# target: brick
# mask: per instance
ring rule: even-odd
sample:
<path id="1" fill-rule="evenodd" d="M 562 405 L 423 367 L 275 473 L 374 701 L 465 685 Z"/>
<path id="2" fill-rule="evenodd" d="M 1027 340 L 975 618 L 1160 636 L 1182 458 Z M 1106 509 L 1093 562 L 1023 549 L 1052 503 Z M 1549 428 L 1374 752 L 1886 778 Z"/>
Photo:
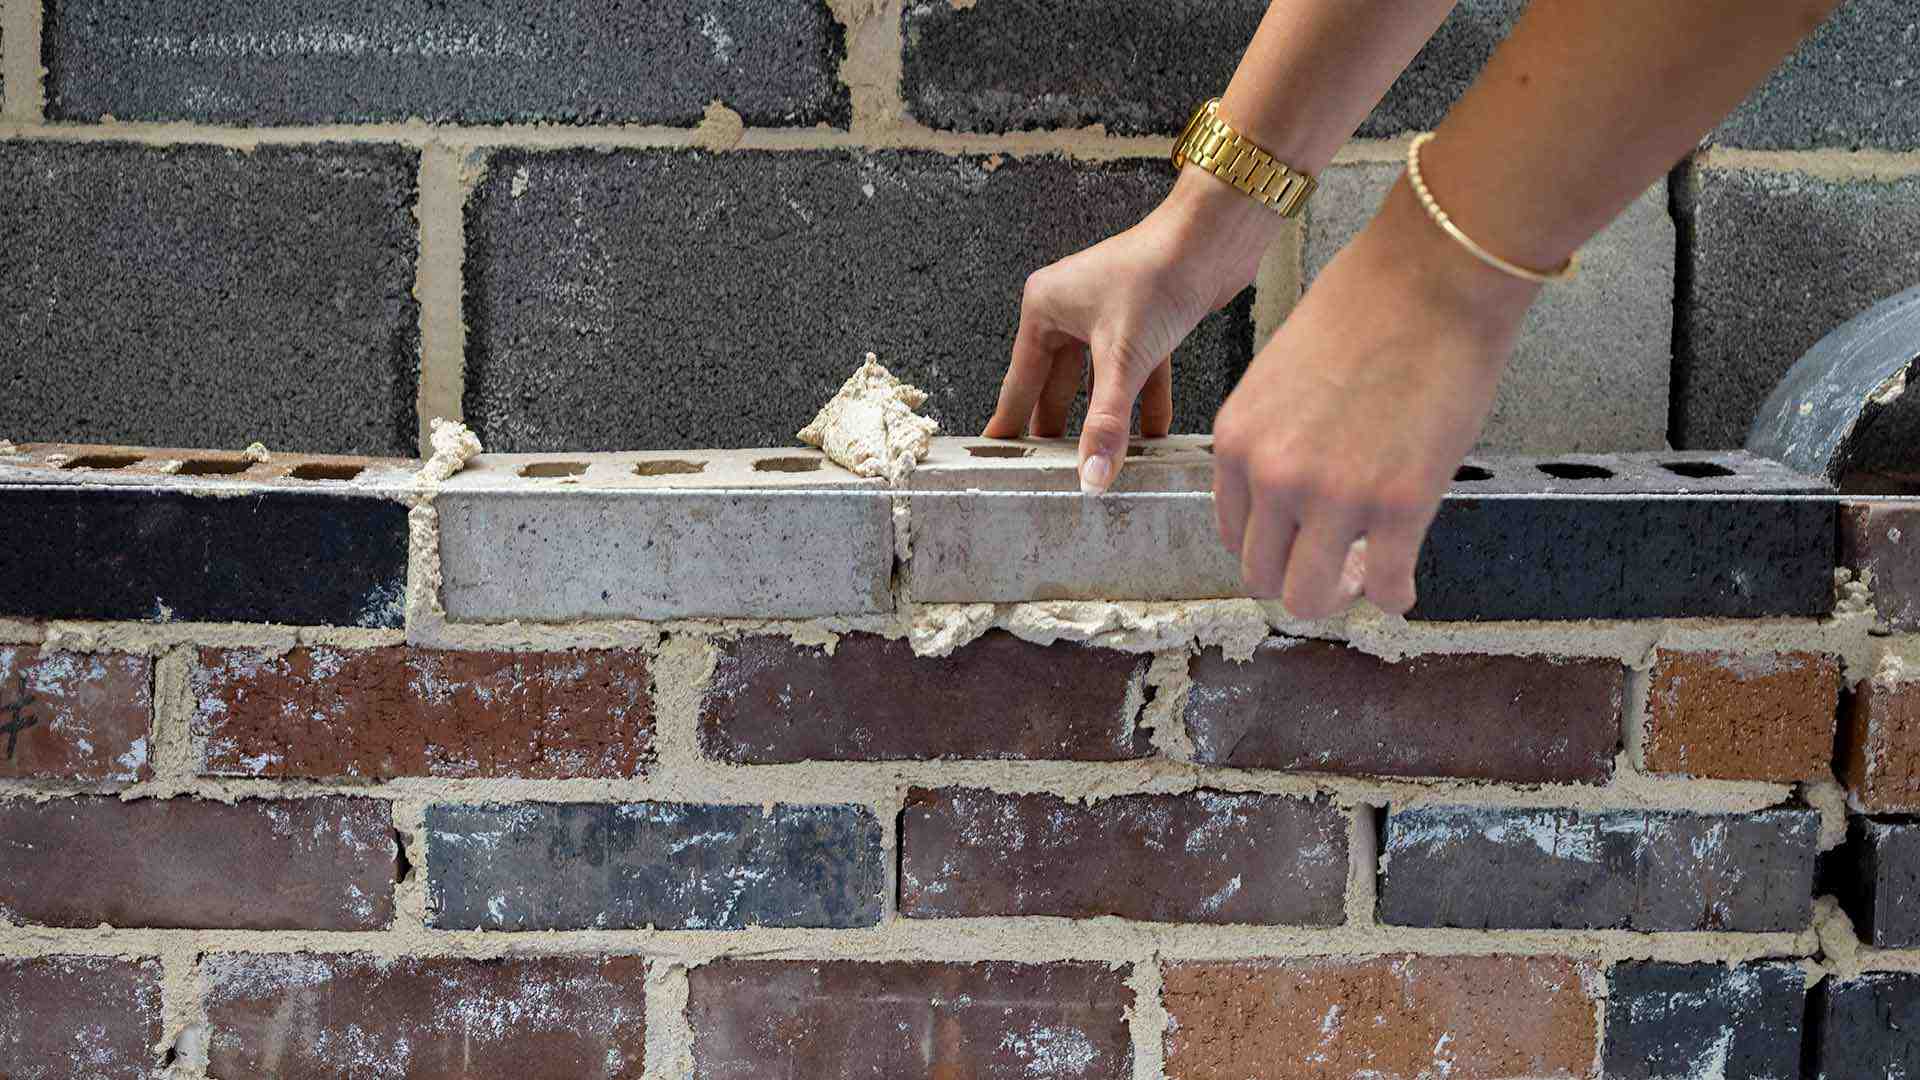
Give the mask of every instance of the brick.
<path id="1" fill-rule="evenodd" d="M 1697 448 L 1741 445 L 1769 392 L 1798 357 L 1851 316 L 1920 279 L 1920 178 L 1827 180 L 1800 173 L 1697 168 L 1686 174 L 1678 199 L 1683 225 L 1680 315 L 1674 361 L 1674 437 L 1679 445 Z"/>
<path id="2" fill-rule="evenodd" d="M 1610 775 L 1620 737 L 1625 668 L 1616 662 L 1553 657 L 1430 655 L 1390 663 L 1337 643 L 1269 637 L 1246 663 L 1227 660 L 1219 648 L 1206 649 L 1188 661 L 1192 682 L 1184 717 L 1197 762 L 1210 765 L 1394 776 L 1439 776 L 1530 783 L 1604 782 Z"/>
<path id="3" fill-rule="evenodd" d="M 1712 142 L 1767 150 L 1830 147 L 1908 150 L 1920 148 L 1920 18 L 1906 0 L 1853 0 L 1837 7 L 1827 19 L 1713 134 Z"/>
<path id="4" fill-rule="evenodd" d="M 1532 453 L 1663 449 L 1667 443 L 1675 262 L 1675 227 L 1669 215 L 1665 182 L 1656 182 L 1581 250 L 1581 273 L 1573 282 L 1543 292 L 1529 310 L 1479 443 L 1485 449 Z M 1396 164 L 1343 164 L 1326 169 L 1307 212 L 1305 263 L 1308 283 L 1367 224 L 1404 168 Z"/>
<path id="5" fill-rule="evenodd" d="M 642 1075 L 645 1038 L 645 961 L 638 957 L 511 957 L 495 960 L 425 957 L 376 957 L 360 954 L 216 954 L 204 962 L 210 1076 L 405 1076 L 413 1080 L 452 1080 L 483 1075 L 524 1077 L 528 1080 L 635 1080 Z"/>
<path id="6" fill-rule="evenodd" d="M 643 444 L 651 448 L 783 445 L 871 349 L 897 374 L 932 393 L 927 411 L 948 431 L 979 431 L 990 415 L 1007 365 L 1026 274 L 1135 223 L 1164 196 L 1170 178 L 1162 161 L 1077 162 L 1055 157 L 959 157 L 920 151 L 737 151 L 715 155 L 688 150 L 497 151 L 468 208 L 466 226 L 468 358 L 464 415 L 495 451 Z M 1207 320 L 1175 355 L 1176 430 L 1203 431 L 1252 356 L 1250 293 Z"/>
<path id="7" fill-rule="evenodd" d="M 998 916 L 1117 917 L 1160 922 L 1332 925 L 1341 922 L 1348 865 L 1347 816 L 1325 800 L 1203 791 L 1182 795 L 1125 795 L 1084 806 L 1046 794 L 1014 795 L 957 788 L 909 791 L 900 822 L 900 913 L 911 918 Z"/>
<path id="8" fill-rule="evenodd" d="M 1345 958 L 1175 963 L 1166 967 L 1162 996 L 1171 1020 L 1166 1041 L 1167 1075 L 1182 1080 L 1330 1080 L 1353 1077 L 1405 1080 L 1434 1076 L 1481 1078 L 1590 1076 L 1596 1049 L 1596 1005 L 1589 988 L 1594 973 L 1586 965 L 1561 957 L 1447 956 Z"/>
<path id="9" fill-rule="evenodd" d="M 23 487 L 0 484 L 0 516 L 13 523 L 13 540 L 0 548 L 0 616 L 161 621 L 229 621 L 398 628 L 402 624 L 408 542 L 406 505 L 376 496 L 252 489 L 218 498 L 183 490 L 125 487 Z"/>
<path id="10" fill-rule="evenodd" d="M 1840 744 L 1840 774 L 1859 808 L 1869 813 L 1920 813 L 1920 681 L 1900 679 L 1896 673 L 1885 672 L 1856 686 L 1845 707 Z"/>
<path id="11" fill-rule="evenodd" d="M 1379 919 L 1390 925 L 1484 928 L 1621 929 L 1640 931 L 1798 931 L 1810 925 L 1819 820 L 1812 810 L 1773 809 L 1734 816 L 1673 811 L 1530 809 L 1444 806 L 1393 811 L 1387 818 L 1379 894 Z"/>
<path id="12" fill-rule="evenodd" d="M 718 663 L 702 697 L 700 742 L 707 754 L 735 764 L 764 764 L 812 760 L 1043 759 L 1110 761 L 1146 757 L 1153 751 L 1138 723 L 1148 657 L 1067 643 L 1042 647 L 996 630 L 945 658 L 917 658 L 908 642 L 863 634 L 843 635 L 831 652 L 778 636 L 753 636 L 718 642 Z"/>
<path id="13" fill-rule="evenodd" d="M 1814 1080 L 1851 1080 L 1869 1077 L 1893 1078 L 1920 1075 L 1920 1040 L 1913 1036 L 1920 1027 L 1920 973 L 1879 972 L 1861 975 L 1844 981 L 1832 976 L 1822 981 L 1816 990 L 1811 1031 L 1816 1042 L 1813 1055 L 1817 1070 Z"/>
<path id="14" fill-rule="evenodd" d="M 55 1080 L 84 1077 L 88 1080 L 144 1080 L 160 1074 L 153 1048 L 162 1038 L 161 964 L 150 958 L 125 959 L 108 956 L 53 956 L 29 959 L 0 959 L 0 1069 L 0 1075 L 12 1080 Z"/>
<path id="15" fill-rule="evenodd" d="M 0 146 L 0 236 L 0 355 L 16 358 L 8 393 L 0 398 L 0 429 L 15 440 L 242 447 L 257 439 L 275 448 L 410 456 L 416 444 L 418 307 L 412 296 L 416 269 L 416 151 L 390 144 L 261 146 L 246 151 L 205 145 L 143 146 L 122 143 L 13 140 Z M 144 81 L 147 67 L 120 68 L 130 84 Z M 276 81 L 250 83 L 250 93 Z"/>
<path id="16" fill-rule="evenodd" d="M 1728 652 L 1685 652 L 1659 649 L 1654 664 L 1646 725 L 1645 766 L 1649 771 L 1718 779 L 1788 781 L 1830 778 L 1841 681 L 1840 663 L 1837 656 L 1803 653 L 1751 656 Z"/>
<path id="17" fill-rule="evenodd" d="M 877 924 L 884 881 L 880 824 L 869 809 L 856 806 L 741 806 L 668 803 L 602 804 L 523 803 L 512 805 L 435 805 L 427 808 L 430 925 L 444 929 L 533 930 L 572 929 L 733 929 L 754 926 L 846 928 Z"/>
<path id="18" fill-rule="evenodd" d="M 939 1080 L 963 1077 L 980 1080 L 1123 1080 L 1133 1075 L 1132 1050 L 1126 1015 L 1134 1003 L 1124 970 L 1094 963 L 968 963 L 724 960 L 691 969 L 688 1009 L 696 1074 L 706 1080 L 755 1080 L 772 1076 L 840 1080 L 882 1076 L 899 1080 Z"/>
<path id="19" fill-rule="evenodd" d="M 806 126 L 847 122 L 847 95 L 835 76 L 844 51 L 841 31 L 825 5 L 811 0 L 679 0 L 635 6 L 600 0 L 548 5 L 526 0 L 477 8 L 330 3 L 323 11 L 231 0 L 185 8 L 158 0 L 63 0 L 50 6 L 47 23 L 48 112 L 54 120 L 192 120 L 249 125 L 421 120 L 469 123 L 695 123 L 710 100 L 721 98 L 753 124 Z"/>
<path id="20" fill-rule="evenodd" d="M 1853 818 L 1846 844 L 1834 854 L 1831 866 L 1823 866 L 1823 882 L 1829 875 L 1858 935 L 1869 944 L 1883 948 L 1907 948 L 1920 946 L 1920 825 L 1906 819 L 1883 819 Z"/>
<path id="21" fill-rule="evenodd" d="M 0 833 L 10 838 L 0 849 L 0 918 L 46 926 L 272 930 L 371 930 L 386 927 L 392 919 L 397 850 L 388 804 L 368 799 L 330 796 L 279 801 L 249 800 L 228 804 L 184 798 L 125 801 L 105 796 L 0 803 Z"/>
<path id="22" fill-rule="evenodd" d="M 37 648 L 0 646 L 0 779 L 49 779 L 96 783 L 127 783 L 150 778 L 151 661 L 131 654 L 44 652 Z"/>
<path id="23" fill-rule="evenodd" d="M 1607 1003 L 1604 1075 L 1611 1080 L 1664 1080 L 1675 1077 L 1715 1077 L 1724 1080 L 1774 1080 L 1800 1076 L 1801 1022 L 1806 1000 L 1805 974 L 1793 963 L 1771 963 L 1736 966 L 1645 962 L 1617 964 L 1610 973 Z"/>
<path id="24" fill-rule="evenodd" d="M 1900 633 L 1920 632 L 1920 508 L 1904 504 L 1851 504 L 1840 511 L 1840 564 L 1854 570 L 1857 578 L 1866 575 L 1878 620 L 1891 630 Z"/>
<path id="25" fill-rule="evenodd" d="M 302 646 L 277 655 L 255 650 L 201 648 L 189 675 L 195 707 L 193 729 L 203 775 L 336 780 L 428 776 L 448 778 L 634 778 L 644 774 L 654 755 L 654 718 L 647 658 L 640 651 L 514 652 L 429 651 L 403 647 L 357 650 Z"/>

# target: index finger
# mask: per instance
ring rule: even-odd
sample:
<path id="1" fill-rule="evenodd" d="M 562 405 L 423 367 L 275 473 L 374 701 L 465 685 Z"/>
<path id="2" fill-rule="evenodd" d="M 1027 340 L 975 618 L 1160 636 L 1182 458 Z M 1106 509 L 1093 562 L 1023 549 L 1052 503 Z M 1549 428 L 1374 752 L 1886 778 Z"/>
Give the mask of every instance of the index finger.
<path id="1" fill-rule="evenodd" d="M 995 412 L 983 432 L 984 437 L 1013 438 L 1021 435 L 1036 403 L 1044 392 L 1053 363 L 1052 351 L 1043 345 L 1041 333 L 1030 304 L 1023 303 L 1020 321 L 1013 346 L 1011 362 L 1003 383 Z"/>

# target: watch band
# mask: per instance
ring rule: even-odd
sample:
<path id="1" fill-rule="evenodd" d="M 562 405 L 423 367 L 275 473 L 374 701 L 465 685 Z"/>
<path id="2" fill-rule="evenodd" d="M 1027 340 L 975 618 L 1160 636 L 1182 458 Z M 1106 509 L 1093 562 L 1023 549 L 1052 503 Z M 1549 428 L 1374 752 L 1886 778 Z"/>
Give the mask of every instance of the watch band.
<path id="1" fill-rule="evenodd" d="M 1317 185 L 1315 178 L 1276 160 L 1273 156 L 1242 136 L 1218 116 L 1218 97 L 1199 105 L 1174 146 L 1171 157 L 1176 169 L 1192 163 L 1289 218 L 1298 214 Z"/>

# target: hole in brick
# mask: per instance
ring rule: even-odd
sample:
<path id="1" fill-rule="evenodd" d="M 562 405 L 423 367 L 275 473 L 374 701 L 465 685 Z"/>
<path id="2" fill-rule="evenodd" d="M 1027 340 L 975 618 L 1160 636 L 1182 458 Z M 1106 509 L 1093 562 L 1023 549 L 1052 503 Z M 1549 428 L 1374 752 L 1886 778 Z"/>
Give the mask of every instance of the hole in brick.
<path id="1" fill-rule="evenodd" d="M 1017 446 L 974 446 L 967 449 L 971 456 L 983 458 L 1022 458 L 1030 456 L 1033 452 L 1032 448 Z"/>
<path id="2" fill-rule="evenodd" d="M 1554 462 L 1537 465 L 1537 469 L 1545 474 L 1561 479 L 1575 480 L 1608 479 L 1614 476 L 1613 471 L 1600 466 L 1580 463 Z"/>
<path id="3" fill-rule="evenodd" d="M 179 470 L 180 475 L 231 475 L 244 472 L 253 466 L 254 462 L 249 459 L 202 459 L 186 461 Z"/>
<path id="4" fill-rule="evenodd" d="M 1143 456 L 1149 453 L 1148 448 L 1141 446 L 1133 445 L 1128 447 L 1125 457 L 1130 458 L 1135 458 Z"/>
<path id="5" fill-rule="evenodd" d="M 1724 477 L 1736 475 L 1734 470 L 1712 462 L 1665 462 L 1660 466 L 1667 471 L 1688 478 L 1705 478 Z"/>
<path id="6" fill-rule="evenodd" d="M 781 457 L 756 460 L 753 466 L 754 471 L 795 473 L 817 471 L 822 467 L 822 459 L 807 457 Z"/>
<path id="7" fill-rule="evenodd" d="M 296 466 L 288 473 L 293 479 L 312 481 L 351 481 L 365 471 L 365 466 L 354 464 L 307 463 Z"/>
<path id="8" fill-rule="evenodd" d="M 588 469 L 587 463 L 559 461 L 532 463 L 522 467 L 518 475 L 529 478 L 553 478 L 578 476 L 584 474 Z"/>
<path id="9" fill-rule="evenodd" d="M 145 459 L 140 455 L 93 454 L 79 456 L 65 463 L 61 468 L 70 469 L 117 470 L 136 464 Z"/>
<path id="10" fill-rule="evenodd" d="M 653 476 L 695 474 L 703 472 L 706 463 L 680 460 L 656 460 L 638 462 L 633 469 L 634 474 L 640 476 Z"/>
<path id="11" fill-rule="evenodd" d="M 1453 481 L 1458 483 L 1486 481 L 1492 479 L 1492 473 L 1486 469 L 1470 465 L 1463 465 L 1456 470 Z"/>
<path id="12" fill-rule="evenodd" d="M 1214 452 L 1214 445 L 1210 442 L 1202 445 L 1200 449 L 1204 452 L 1211 454 Z"/>

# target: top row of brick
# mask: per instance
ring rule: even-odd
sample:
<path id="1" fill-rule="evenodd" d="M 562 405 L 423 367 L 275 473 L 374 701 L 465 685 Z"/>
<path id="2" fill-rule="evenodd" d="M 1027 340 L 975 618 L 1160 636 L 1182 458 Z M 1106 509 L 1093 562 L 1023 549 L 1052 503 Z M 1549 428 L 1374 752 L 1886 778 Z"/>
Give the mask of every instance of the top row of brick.
<path id="1" fill-rule="evenodd" d="M 693 125 L 711 100 L 722 100 L 755 126 L 848 126 L 852 108 L 838 69 L 846 58 L 845 31 L 822 0 L 665 0 L 637 5 L 614 0 L 509 0 L 487 5 L 391 5 L 352 0 L 267 5 L 248 0 L 46 0 L 47 115 L 52 121 L 142 120 L 257 125 L 424 120 L 436 122 Z M 911 116 L 932 128 L 979 133 L 1098 125 L 1115 134 L 1172 134 L 1194 102 L 1223 88 L 1267 5 L 1265 0 L 908 0 L 902 24 L 902 93 Z M 1826 147 L 1920 148 L 1920 14 L 1909 0 L 1851 0 L 1712 136 L 1716 143 L 1766 149 Z M 1525 0 L 1462 0 L 1358 132 L 1380 138 L 1434 127 L 1510 29 Z"/>

